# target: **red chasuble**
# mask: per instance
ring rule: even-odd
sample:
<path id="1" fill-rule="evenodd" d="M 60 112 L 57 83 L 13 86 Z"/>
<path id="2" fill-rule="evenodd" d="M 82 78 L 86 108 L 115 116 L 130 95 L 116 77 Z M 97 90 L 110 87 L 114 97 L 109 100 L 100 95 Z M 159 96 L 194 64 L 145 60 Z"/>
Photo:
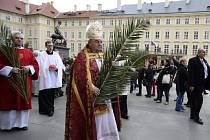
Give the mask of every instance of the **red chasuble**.
<path id="1" fill-rule="evenodd" d="M 96 140 L 96 129 L 94 111 L 93 97 L 91 89 L 92 89 L 92 83 L 95 84 L 96 76 L 97 76 L 99 71 L 97 66 L 94 60 L 90 60 L 88 54 L 86 50 L 80 52 L 77 57 L 73 65 L 70 76 L 71 80 L 70 81 L 70 92 L 67 96 L 66 114 L 65 135 L 65 140 Z"/>
<path id="2" fill-rule="evenodd" d="M 9 83 L 8 81 L 9 77 L 1 76 L 0 74 L 0 109 L 1 111 L 18 110 L 27 110 L 32 108 L 31 103 L 32 85 L 32 79 L 35 80 L 38 78 L 39 68 L 38 64 L 32 52 L 28 49 L 18 49 L 17 53 L 18 53 L 21 66 L 26 66 L 30 65 L 34 67 L 35 71 L 35 74 L 32 76 L 28 76 L 29 94 L 29 100 L 28 98 L 29 103 L 26 102 L 12 87 Z M 0 69 L 1 69 L 6 66 L 11 66 L 7 60 L 1 52 L 0 53 Z"/>

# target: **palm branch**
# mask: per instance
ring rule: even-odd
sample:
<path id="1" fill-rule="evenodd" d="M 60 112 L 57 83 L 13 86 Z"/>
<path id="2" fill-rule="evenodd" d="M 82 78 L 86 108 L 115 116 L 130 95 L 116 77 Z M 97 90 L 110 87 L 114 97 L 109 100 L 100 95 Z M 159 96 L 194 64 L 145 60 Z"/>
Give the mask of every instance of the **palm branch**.
<path id="1" fill-rule="evenodd" d="M 133 19 L 127 21 L 127 24 L 125 24 L 121 27 L 115 27 L 114 36 L 114 38 L 111 46 L 105 51 L 104 55 L 104 59 L 99 77 L 98 86 L 99 88 L 100 86 L 100 93 L 99 95 L 95 97 L 95 103 L 103 103 L 110 99 L 114 98 L 122 93 L 125 87 L 130 81 L 130 77 L 136 73 L 130 70 L 131 67 L 143 66 L 144 64 L 145 59 L 146 59 L 151 55 L 143 51 L 139 51 L 137 48 L 137 44 L 142 36 L 145 30 L 148 28 L 149 24 L 143 20 L 139 20 Z M 112 62 L 116 62 L 124 60 L 126 61 L 126 62 L 124 66 L 114 66 L 113 67 Z"/>
<path id="2" fill-rule="evenodd" d="M 6 26 L 2 23 L 1 22 L 0 37 L 0 51 L 8 61 L 10 65 L 10 66 L 20 68 L 21 70 L 21 67 L 18 54 L 17 53 L 17 48 L 11 47 L 15 45 L 12 42 L 11 33 Z M 28 76 L 23 72 L 25 71 L 20 71 L 20 73 L 14 75 L 10 75 L 12 76 L 8 78 L 9 82 L 9 83 L 17 92 L 28 104 L 29 87 L 28 86 Z"/>

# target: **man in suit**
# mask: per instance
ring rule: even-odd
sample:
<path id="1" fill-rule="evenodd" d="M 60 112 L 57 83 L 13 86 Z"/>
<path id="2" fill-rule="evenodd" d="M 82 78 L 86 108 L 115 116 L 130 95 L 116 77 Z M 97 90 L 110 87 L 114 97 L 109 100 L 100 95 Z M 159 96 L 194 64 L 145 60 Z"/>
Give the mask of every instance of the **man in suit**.
<path id="1" fill-rule="evenodd" d="M 190 59 L 188 64 L 189 78 L 189 89 L 192 95 L 190 107 L 191 107 L 190 115 L 190 119 L 195 120 L 193 121 L 197 123 L 203 125 L 203 122 L 199 115 L 203 102 L 203 96 L 202 94 L 207 87 L 210 76 L 210 69 L 208 64 L 206 60 L 204 59 L 205 53 L 204 49 L 199 48 L 198 51 L 197 56 L 194 57 Z"/>

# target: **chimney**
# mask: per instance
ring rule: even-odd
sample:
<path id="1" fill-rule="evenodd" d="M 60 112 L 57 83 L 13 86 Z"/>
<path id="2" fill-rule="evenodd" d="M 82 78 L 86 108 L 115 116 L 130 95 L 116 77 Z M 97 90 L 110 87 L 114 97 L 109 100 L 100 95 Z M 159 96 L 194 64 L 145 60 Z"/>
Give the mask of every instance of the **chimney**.
<path id="1" fill-rule="evenodd" d="M 142 10 L 142 0 L 138 0 L 137 9 L 138 10 Z"/>
<path id="2" fill-rule="evenodd" d="M 91 7 L 88 3 L 86 6 L 87 9 L 85 10 L 90 11 L 91 9 Z"/>
<path id="3" fill-rule="evenodd" d="M 30 6 L 29 1 L 30 0 L 24 0 L 25 6 L 25 14 L 29 14 L 30 10 L 29 4 Z"/>
<path id="4" fill-rule="evenodd" d="M 74 5 L 74 12 L 78 11 L 77 10 L 77 5 Z"/>
<path id="5" fill-rule="evenodd" d="M 169 7 L 169 0 L 165 0 L 165 4 L 164 7 L 167 8 Z"/>
<path id="6" fill-rule="evenodd" d="M 52 1 L 50 2 L 52 6 L 54 6 L 54 2 Z"/>
<path id="7" fill-rule="evenodd" d="M 190 4 L 190 0 L 186 0 L 186 5 L 189 4 Z"/>
<path id="8" fill-rule="evenodd" d="M 120 11 L 121 11 L 121 0 L 117 0 L 117 10 Z"/>
<path id="9" fill-rule="evenodd" d="M 98 4 L 98 11 L 102 11 L 102 4 Z"/>

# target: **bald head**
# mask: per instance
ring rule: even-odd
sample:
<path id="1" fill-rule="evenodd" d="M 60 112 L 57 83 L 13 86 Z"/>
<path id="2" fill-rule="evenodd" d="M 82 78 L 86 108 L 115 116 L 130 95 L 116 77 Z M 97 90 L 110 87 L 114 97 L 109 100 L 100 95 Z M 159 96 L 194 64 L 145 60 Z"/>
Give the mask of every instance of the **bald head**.
<path id="1" fill-rule="evenodd" d="M 203 48 L 199 48 L 198 51 L 197 56 L 198 54 L 199 58 L 203 59 L 205 56 L 205 50 Z"/>

